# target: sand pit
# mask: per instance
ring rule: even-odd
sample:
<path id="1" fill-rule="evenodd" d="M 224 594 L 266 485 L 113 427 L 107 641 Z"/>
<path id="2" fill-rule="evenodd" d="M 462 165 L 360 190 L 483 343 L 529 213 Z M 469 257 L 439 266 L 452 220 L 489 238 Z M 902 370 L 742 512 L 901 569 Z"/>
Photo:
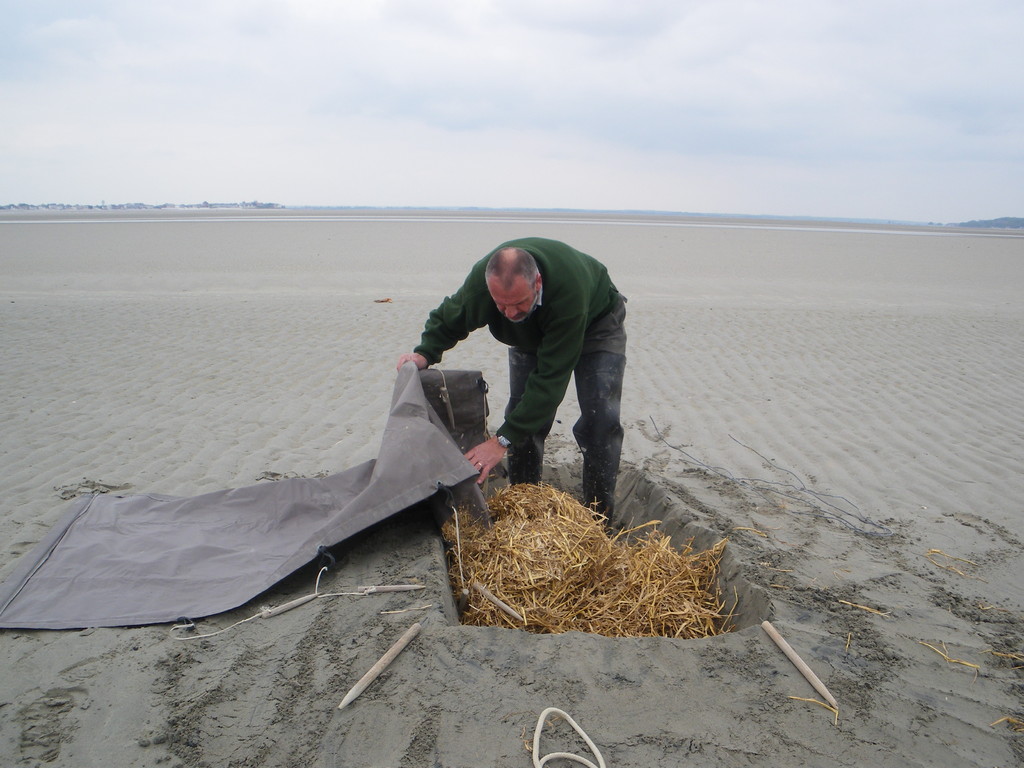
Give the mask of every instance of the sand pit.
<path id="1" fill-rule="evenodd" d="M 678 544 L 658 528 L 655 519 L 623 531 L 612 532 L 606 520 L 563 491 L 544 485 L 518 485 L 495 490 L 488 499 L 491 520 L 486 524 L 461 511 L 445 524 L 442 532 L 449 546 L 449 578 L 460 609 L 461 623 L 476 626 L 504 626 L 542 634 L 581 631 L 608 637 L 669 637 L 677 639 L 706 638 L 734 630 L 733 614 L 740 598 L 727 599 L 729 585 L 720 583 L 720 563 L 728 542 L 723 538 L 705 549 L 693 548 L 693 537 Z"/>

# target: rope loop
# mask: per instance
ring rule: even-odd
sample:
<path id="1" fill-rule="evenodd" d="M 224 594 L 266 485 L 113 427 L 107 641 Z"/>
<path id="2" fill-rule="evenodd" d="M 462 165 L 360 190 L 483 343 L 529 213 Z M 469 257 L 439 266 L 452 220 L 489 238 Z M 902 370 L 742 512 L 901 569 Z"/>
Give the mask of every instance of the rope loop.
<path id="1" fill-rule="evenodd" d="M 566 759 L 589 768 L 606 768 L 602 755 L 594 743 L 582 728 L 578 725 L 574 719 L 562 710 L 554 707 L 549 707 L 542 712 L 539 718 L 535 729 L 532 753 L 534 768 L 543 768 L 550 760 L 559 759 Z M 547 718 L 553 714 L 562 717 L 583 739 L 593 755 L 597 760 L 596 764 L 588 759 L 574 754 L 562 752 L 549 753 L 541 757 L 539 747 L 540 737 Z"/>

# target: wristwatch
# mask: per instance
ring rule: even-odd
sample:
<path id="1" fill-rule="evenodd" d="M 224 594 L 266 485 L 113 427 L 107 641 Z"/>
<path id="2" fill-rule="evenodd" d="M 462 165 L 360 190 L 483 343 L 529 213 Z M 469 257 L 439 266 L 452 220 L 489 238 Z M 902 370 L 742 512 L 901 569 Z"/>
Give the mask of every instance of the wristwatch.
<path id="1" fill-rule="evenodd" d="M 496 439 L 500 446 L 507 449 L 511 446 L 511 441 L 506 437 L 501 435 L 497 435 Z"/>

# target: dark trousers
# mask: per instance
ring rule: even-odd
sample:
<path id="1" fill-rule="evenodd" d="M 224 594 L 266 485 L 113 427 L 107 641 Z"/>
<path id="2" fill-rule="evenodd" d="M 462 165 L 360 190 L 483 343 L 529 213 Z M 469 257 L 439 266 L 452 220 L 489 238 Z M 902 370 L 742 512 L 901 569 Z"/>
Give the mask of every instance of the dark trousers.
<path id="1" fill-rule="evenodd" d="M 603 351 L 583 353 L 573 372 L 581 414 L 572 430 L 583 455 L 583 500 L 585 504 L 595 503 L 596 509 L 610 519 L 614 511 L 614 495 L 620 459 L 623 431 L 620 421 L 620 407 L 626 355 Z M 545 440 L 553 424 L 553 418 L 542 429 L 521 443 L 510 448 L 508 457 L 509 483 L 539 483 L 541 478 Z M 515 408 L 524 393 L 527 379 L 537 364 L 536 356 L 514 348 L 509 348 L 510 397 L 506 410 L 506 416 Z"/>

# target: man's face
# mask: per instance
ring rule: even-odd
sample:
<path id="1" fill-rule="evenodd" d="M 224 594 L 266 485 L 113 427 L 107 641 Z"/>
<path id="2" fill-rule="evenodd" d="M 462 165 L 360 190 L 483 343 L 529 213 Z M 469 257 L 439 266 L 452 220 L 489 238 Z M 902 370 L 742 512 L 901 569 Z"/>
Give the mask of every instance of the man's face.
<path id="1" fill-rule="evenodd" d="M 512 322 L 517 323 L 524 321 L 530 314 L 536 306 L 540 291 L 541 283 L 541 277 L 539 273 L 533 283 L 522 277 L 516 277 L 510 288 L 506 290 L 495 280 L 487 280 L 488 290 L 500 313 Z"/>

